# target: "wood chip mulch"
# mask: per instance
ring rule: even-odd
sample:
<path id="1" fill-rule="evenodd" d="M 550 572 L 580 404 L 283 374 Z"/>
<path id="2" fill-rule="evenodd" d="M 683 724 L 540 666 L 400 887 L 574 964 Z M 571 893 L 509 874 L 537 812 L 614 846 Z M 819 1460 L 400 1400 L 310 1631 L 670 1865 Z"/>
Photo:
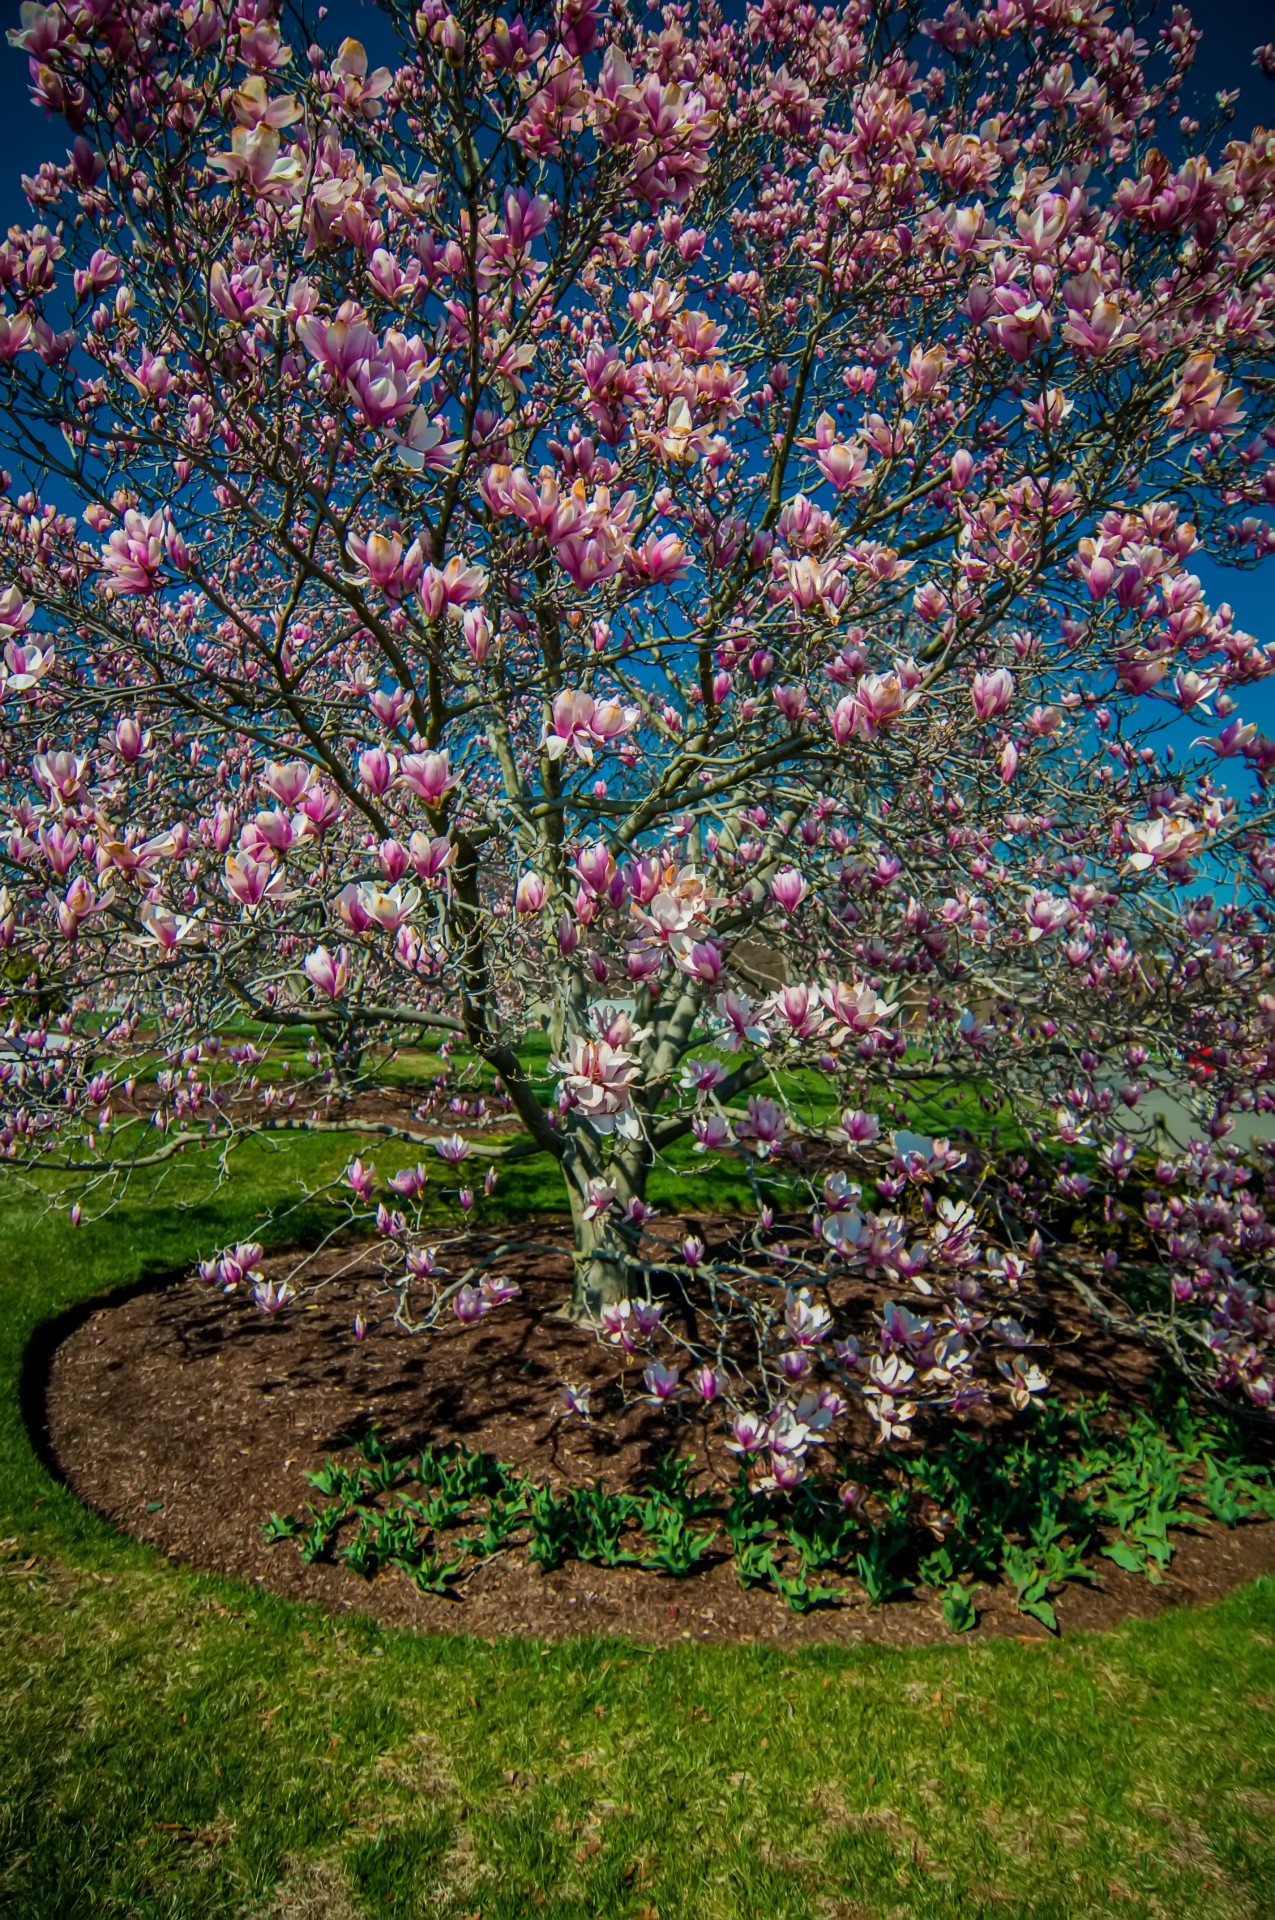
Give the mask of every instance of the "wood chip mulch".
<path id="1" fill-rule="evenodd" d="M 259 1527 L 271 1512 L 301 1512 L 311 1494 L 305 1475 L 374 1422 L 393 1452 L 456 1440 L 556 1483 L 635 1484 L 675 1437 L 681 1450 L 695 1452 L 709 1480 L 734 1479 L 735 1465 L 713 1423 L 632 1404 L 607 1431 L 563 1415 L 561 1385 L 591 1386 L 599 1404 L 616 1376 L 615 1354 L 554 1315 L 567 1287 L 567 1254 L 526 1253 L 507 1262 L 524 1294 L 477 1327 L 412 1337 L 377 1315 L 368 1269 L 351 1266 L 351 1250 L 332 1249 L 318 1263 L 323 1286 L 275 1317 L 185 1279 L 118 1297 L 68 1322 L 31 1385 L 29 1415 L 49 1461 L 86 1503 L 176 1562 L 232 1575 L 336 1612 L 361 1610 L 386 1623 L 431 1631 L 554 1638 L 586 1632 L 624 1635 L 647 1645 L 680 1641 L 913 1645 L 950 1638 L 933 1592 L 870 1609 L 856 1589 L 846 1604 L 797 1617 L 773 1592 L 742 1589 L 724 1560 L 683 1580 L 572 1562 L 546 1575 L 513 1550 L 477 1567 L 455 1599 L 422 1594 L 396 1570 L 367 1582 L 343 1565 L 304 1565 L 292 1543 L 266 1546 Z M 1063 1631 L 1106 1629 L 1126 1617 L 1212 1601 L 1261 1573 L 1275 1573 L 1275 1523 L 1179 1530 L 1170 1573 L 1161 1586 L 1108 1566 L 1101 1587 L 1069 1586 L 1053 1599 Z M 1052 1369 L 1061 1394 L 1110 1392 L 1114 1405 L 1137 1403 L 1144 1389 L 1148 1360 L 1095 1327 L 1060 1282 L 1058 1291 L 1032 1303 L 1038 1326 L 1052 1321 L 1062 1345 Z M 975 1589 L 980 1634 L 1044 1639 L 1046 1630 L 1017 1612 L 1011 1591 Z M 361 1307 L 372 1324 L 362 1345 L 352 1338 L 352 1317 Z M 265 1268 L 280 1277 L 296 1258 L 274 1255 Z M 630 1376 L 630 1392 L 641 1392 L 640 1365 Z"/>

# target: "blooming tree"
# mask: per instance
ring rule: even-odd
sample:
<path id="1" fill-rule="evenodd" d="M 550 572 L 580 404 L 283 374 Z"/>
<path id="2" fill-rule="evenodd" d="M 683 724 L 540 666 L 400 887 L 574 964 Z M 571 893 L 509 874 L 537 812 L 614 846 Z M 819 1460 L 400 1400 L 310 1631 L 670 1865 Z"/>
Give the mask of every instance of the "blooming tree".
<path id="1" fill-rule="evenodd" d="M 1091 0 L 1003 0 L 979 9 L 767 1 L 740 9 L 382 1 L 398 51 L 376 68 L 355 40 L 326 48 L 274 0 L 28 0 L 13 39 L 72 146 L 25 183 L 33 216 L 0 247 L 0 431 L 16 474 L 0 502 L 5 1162 L 95 1171 L 277 1123 L 328 1125 L 392 1047 L 429 1029 L 492 1071 L 517 1137 L 423 1131 L 446 1160 L 540 1152 L 560 1166 L 577 1247 L 574 1307 L 625 1354 L 650 1353 L 649 1394 L 723 1399 L 739 1449 L 785 1486 L 856 1390 L 887 1440 L 907 1437 L 918 1410 L 1039 1394 L 1046 1358 L 1014 1299 L 1034 1264 L 1071 1245 L 1080 1286 L 1113 1313 L 1131 1260 L 1141 1324 L 1213 1387 L 1270 1404 L 1275 1165 L 1237 1150 L 1234 1117 L 1274 1104 L 1272 743 L 1242 708 L 1275 656 L 1204 591 L 1195 556 L 1251 566 L 1275 549 L 1275 138 L 1223 141 L 1184 104 L 1198 33 L 1182 6 L 1139 24 Z M 748 1172 L 760 1212 L 727 1255 L 695 1239 L 650 1255 L 648 1176 L 679 1142 Z M 478 1319 L 509 1292 L 491 1276 L 443 1285 L 414 1221 L 424 1168 L 383 1189 L 360 1159 L 347 1186 L 376 1217 L 408 1313 Z M 909 1086 L 972 1088 L 1011 1145 L 906 1131 Z M 300 1030 L 326 1106 L 261 1077 L 270 1038 Z M 1174 1149 L 1145 1115 L 1159 1087 L 1196 1114 L 1194 1143 Z M 843 1322 L 855 1278 L 893 1292 L 862 1346 Z M 663 1332 L 668 1284 L 700 1287 L 696 1335 Z M 159 1054 L 150 1101 L 121 1125 L 120 1096 Z M 207 1266 L 223 1285 L 254 1276 L 251 1246 Z M 779 1174 L 805 1210 L 773 1211 Z"/>

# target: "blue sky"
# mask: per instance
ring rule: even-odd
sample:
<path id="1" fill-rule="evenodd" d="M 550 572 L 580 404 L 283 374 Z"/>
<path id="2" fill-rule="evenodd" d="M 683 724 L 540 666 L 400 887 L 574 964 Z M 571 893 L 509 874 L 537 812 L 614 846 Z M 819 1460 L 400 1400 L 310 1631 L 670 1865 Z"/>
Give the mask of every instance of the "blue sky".
<path id="1" fill-rule="evenodd" d="M 1200 96 L 1206 100 L 1219 89 L 1240 89 L 1234 124 L 1242 132 L 1275 119 L 1275 84 L 1262 78 L 1251 63 L 1255 45 L 1275 38 L 1275 0 L 1211 0 L 1195 7 L 1195 18 L 1205 34 L 1195 77 Z M 33 171 L 43 158 L 60 157 L 70 143 L 65 129 L 30 104 L 25 56 L 0 44 L 0 220 L 4 225 L 30 217 L 20 186 L 21 174 Z M 1240 624 L 1266 644 L 1275 639 L 1275 561 L 1256 572 L 1242 573 L 1193 560 L 1211 602 L 1230 601 Z M 367 0 L 338 0 L 326 10 L 324 38 L 351 31 L 365 40 L 374 58 L 389 50 L 385 26 Z M 1244 696 L 1243 712 L 1269 732 L 1275 732 L 1275 683 L 1268 682 Z M 0 0 L 0 19 L 17 24 L 18 0 Z"/>

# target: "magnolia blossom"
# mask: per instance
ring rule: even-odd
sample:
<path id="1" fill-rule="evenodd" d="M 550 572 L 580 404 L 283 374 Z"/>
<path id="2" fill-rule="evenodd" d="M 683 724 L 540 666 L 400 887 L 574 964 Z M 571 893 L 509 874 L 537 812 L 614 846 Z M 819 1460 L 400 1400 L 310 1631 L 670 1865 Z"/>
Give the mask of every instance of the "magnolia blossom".
<path id="1" fill-rule="evenodd" d="M 891 1141 L 896 1158 L 912 1179 L 923 1181 L 935 1173 L 956 1168 L 963 1164 L 965 1156 L 952 1150 L 949 1141 L 899 1129 L 891 1135 Z"/>
<path id="2" fill-rule="evenodd" d="M 717 996 L 715 1007 L 721 1026 L 719 1041 L 731 1053 L 746 1045 L 764 1047 L 769 1044 L 770 1034 L 764 1018 L 747 995 L 727 991 Z M 710 1064 L 697 1071 L 696 1086 L 702 1091 L 708 1091 L 724 1074 L 716 1071 L 707 1081 L 704 1076 L 712 1071 Z"/>
<path id="3" fill-rule="evenodd" d="M 771 895 L 785 913 L 795 912 L 808 892 L 807 882 L 795 868 L 783 868 L 770 882 Z"/>
<path id="4" fill-rule="evenodd" d="M 1029 942 L 1034 943 L 1067 927 L 1074 917 L 1074 909 L 1069 901 L 1047 893 L 1038 891 L 1033 893 L 1026 909 Z"/>
<path id="5" fill-rule="evenodd" d="M 399 764 L 398 779 L 429 806 L 436 809 L 458 783 L 457 778 L 451 773 L 448 754 L 444 751 L 405 755 Z"/>
<path id="6" fill-rule="evenodd" d="M 389 887 L 374 881 L 344 891 L 337 903 L 338 914 L 356 932 L 373 925 L 394 933 L 409 920 L 421 900 L 420 888 L 398 884 Z M 352 892 L 357 911 L 348 914 L 342 910 Z M 362 916 L 363 928 L 354 923 L 358 916 Z"/>
<path id="7" fill-rule="evenodd" d="M 643 1378 L 650 1398 L 657 1404 L 666 1404 L 677 1396 L 681 1379 L 677 1369 L 669 1368 L 656 1361 L 644 1369 Z"/>
<path id="8" fill-rule="evenodd" d="M 280 133 L 268 123 L 248 127 L 238 126 L 232 131 L 230 151 L 210 156 L 208 164 L 233 183 L 243 184 L 256 194 L 265 197 L 289 191 L 301 177 L 302 161 L 296 150 L 282 155 Z"/>
<path id="9" fill-rule="evenodd" d="M 546 883 L 538 873 L 528 872 L 520 875 L 515 894 L 515 908 L 518 913 L 524 915 L 538 914 L 545 904 L 547 896 Z"/>
<path id="10" fill-rule="evenodd" d="M 542 734 L 542 743 L 550 761 L 557 761 L 570 751 L 587 764 L 592 764 L 595 748 L 607 747 L 633 729 L 641 718 L 639 708 L 622 706 L 618 701 L 597 702 L 587 692 L 577 691 L 558 694 L 552 704 L 552 714 Z"/>
<path id="11" fill-rule="evenodd" d="M 1162 816 L 1143 822 L 1130 822 L 1126 829 L 1128 839 L 1134 849 L 1125 863 L 1133 872 L 1145 872 L 1154 866 L 1187 860 L 1204 845 L 1207 836 L 1195 823 L 1175 816 Z"/>
<path id="12" fill-rule="evenodd" d="M 334 999 L 344 993 L 349 983 L 351 972 L 351 959 L 348 947 L 341 946 L 334 957 L 325 946 L 321 945 L 303 960 L 303 969 L 308 978 L 319 991 Z"/>
<path id="13" fill-rule="evenodd" d="M 255 908 L 267 901 L 280 903 L 290 897 L 283 868 L 270 861 L 229 854 L 226 859 L 224 873 L 224 886 L 230 898 L 249 908 Z"/>
<path id="14" fill-rule="evenodd" d="M 839 982 L 820 990 L 820 1000 L 832 1018 L 831 1044 L 835 1047 L 841 1044 L 852 1034 L 865 1034 L 879 1029 L 893 1015 L 894 1007 L 866 983 L 847 984 Z"/>
<path id="15" fill-rule="evenodd" d="M 549 1070 L 562 1076 L 562 1090 L 571 1105 L 579 1109 L 597 1133 L 605 1135 L 615 1132 L 630 1138 L 639 1137 L 640 1123 L 631 1103 L 631 1089 L 640 1072 L 639 1062 L 624 1046 L 576 1035 L 569 1040 L 566 1056 L 550 1058 Z"/>
<path id="16" fill-rule="evenodd" d="M 1014 690 L 1013 675 L 1006 669 L 1001 668 L 991 672 L 975 674 L 971 686 L 971 698 L 977 718 L 984 721 L 997 717 L 1008 709 L 1012 702 Z"/>
<path id="17" fill-rule="evenodd" d="M 783 1110 L 776 1102 L 766 1097 L 750 1096 L 747 1105 L 747 1117 L 735 1123 L 735 1136 L 748 1144 L 760 1159 L 766 1159 L 783 1144 L 786 1131 L 786 1122 Z"/>
<path id="18" fill-rule="evenodd" d="M 138 916 L 145 938 L 166 954 L 199 937 L 202 914 L 186 915 L 176 913 L 161 902 L 147 900 L 138 909 Z"/>

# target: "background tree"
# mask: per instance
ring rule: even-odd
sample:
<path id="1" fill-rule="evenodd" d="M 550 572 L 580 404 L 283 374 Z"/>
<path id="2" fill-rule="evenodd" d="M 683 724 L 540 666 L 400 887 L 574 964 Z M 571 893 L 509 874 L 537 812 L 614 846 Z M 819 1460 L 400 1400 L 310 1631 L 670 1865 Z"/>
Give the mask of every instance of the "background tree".
<path id="1" fill-rule="evenodd" d="M 559 1163 L 575 1226 L 576 1311 L 628 1346 L 657 1326 L 630 1307 L 649 1287 L 647 1176 L 679 1139 L 807 1186 L 803 1231 L 763 1210 L 737 1259 L 715 1268 L 713 1333 L 686 1343 L 774 1453 L 798 1388 L 807 1432 L 838 1398 L 825 1374 L 863 1384 L 884 1437 L 903 1435 L 918 1399 L 958 1410 L 995 1382 L 1021 1400 L 1046 1384 L 1004 1296 L 1081 1215 L 1161 1280 L 1141 1320 L 1207 1380 L 1265 1405 L 1273 1392 L 1263 1177 L 1228 1142 L 1237 1111 L 1272 1109 L 1270 742 L 1239 705 L 1275 657 L 1203 593 L 1194 554 L 1251 565 L 1271 551 L 1275 140 L 1221 141 L 1182 107 L 1197 32 L 1186 13 L 1024 0 L 978 9 L 758 7 L 383 7 L 398 53 L 383 67 L 266 0 L 69 0 L 21 11 L 35 94 L 72 129 L 71 151 L 27 183 L 34 221 L 0 248 L 2 436 L 23 478 L 0 501 L 7 1047 L 3 1141 L 9 1163 L 95 1170 L 276 1122 L 291 1096 L 257 1080 L 266 1041 L 221 1045 L 235 1020 L 308 1031 L 330 1103 L 290 1114 L 327 1126 L 392 1044 L 433 1029 L 488 1063 L 532 1150 Z M 1017 1114 L 1021 1152 L 890 1132 L 910 1080 L 946 1074 Z M 861 1363 L 810 1289 L 850 1270 L 885 1276 L 918 1298 Z M 1157 1082 L 1196 1105 L 1203 1143 L 1171 1155 L 1144 1114 Z M 382 1200 L 379 1225 L 405 1286 L 434 1284 L 412 1223 Z M 112 1105 L 158 1050 L 151 1147 Z M 430 1293 L 419 1319 L 493 1304 L 469 1283 Z M 683 1279 L 703 1262 L 695 1247 L 661 1257 Z"/>

